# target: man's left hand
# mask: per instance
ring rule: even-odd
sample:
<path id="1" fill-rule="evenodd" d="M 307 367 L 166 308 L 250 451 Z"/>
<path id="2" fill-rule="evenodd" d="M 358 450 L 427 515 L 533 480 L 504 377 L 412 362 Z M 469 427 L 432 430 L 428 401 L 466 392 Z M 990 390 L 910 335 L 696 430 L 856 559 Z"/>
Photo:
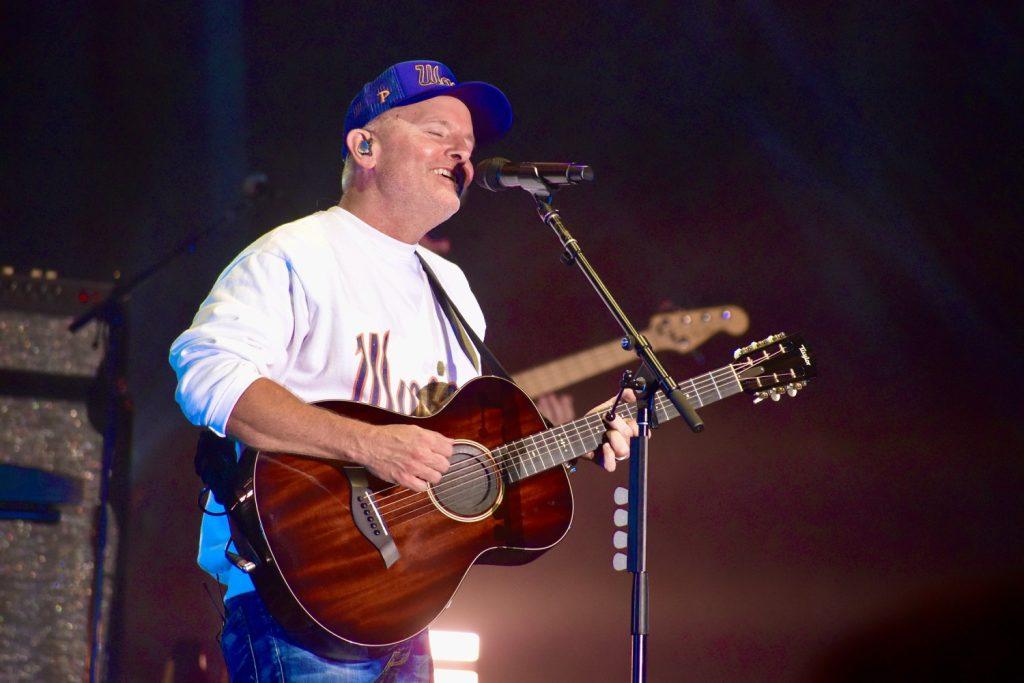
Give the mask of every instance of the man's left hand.
<path id="1" fill-rule="evenodd" d="M 620 402 L 616 417 L 610 422 L 605 419 L 606 429 L 603 443 L 594 451 L 585 456 L 599 464 L 609 472 L 613 472 L 618 461 L 626 460 L 630 454 L 630 448 L 629 439 L 638 435 L 638 425 L 634 419 L 622 417 L 621 412 L 622 403 Z M 605 413 L 610 409 L 616 399 L 613 398 L 590 410 L 587 414 Z M 632 390 L 626 389 L 623 394 L 623 403 L 627 402 L 631 403 L 635 402 L 636 398 Z"/>

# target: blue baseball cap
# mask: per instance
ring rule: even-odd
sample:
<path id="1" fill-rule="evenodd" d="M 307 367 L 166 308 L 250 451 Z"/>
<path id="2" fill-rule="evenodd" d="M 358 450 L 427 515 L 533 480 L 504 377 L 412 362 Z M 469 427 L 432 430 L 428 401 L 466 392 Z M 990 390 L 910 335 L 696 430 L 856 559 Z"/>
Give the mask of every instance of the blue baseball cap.
<path id="1" fill-rule="evenodd" d="M 512 109 L 507 97 L 495 86 L 481 82 L 469 82 L 459 83 L 450 69 L 442 63 L 430 60 L 413 60 L 393 65 L 363 87 L 350 104 L 344 121 L 344 137 L 353 129 L 360 128 L 387 110 L 443 95 L 454 97 L 464 102 L 471 114 L 477 145 L 497 141 L 508 131 L 512 122 Z M 343 144 L 343 157 L 347 156 L 347 146 Z"/>

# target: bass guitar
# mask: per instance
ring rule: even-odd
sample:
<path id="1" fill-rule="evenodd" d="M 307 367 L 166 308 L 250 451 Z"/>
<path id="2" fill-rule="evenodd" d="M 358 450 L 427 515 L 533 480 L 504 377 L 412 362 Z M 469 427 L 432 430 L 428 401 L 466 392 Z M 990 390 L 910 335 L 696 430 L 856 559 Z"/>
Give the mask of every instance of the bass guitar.
<path id="1" fill-rule="evenodd" d="M 656 352 L 671 351 L 682 354 L 692 352 L 717 333 L 726 332 L 734 337 L 747 332 L 750 318 L 743 308 L 736 306 L 720 306 L 685 310 L 667 310 L 653 316 L 643 334 Z M 564 388 L 631 362 L 636 357 L 623 351 L 621 339 L 615 339 L 607 342 L 513 374 L 514 382 L 530 397 L 538 397 Z"/>
<path id="2" fill-rule="evenodd" d="M 236 492 L 238 500 L 231 508 L 232 533 L 243 557 L 235 556 L 236 563 L 247 570 L 272 614 L 296 642 L 325 657 L 340 656 L 339 644 L 382 646 L 402 641 L 427 628 L 452 599 L 472 564 L 525 564 L 556 544 L 567 534 L 573 515 L 573 498 L 564 464 L 597 448 L 606 430 L 601 415 L 590 415 L 548 430 L 528 396 L 513 384 L 495 377 L 480 377 L 465 384 L 440 411 L 428 417 L 411 417 L 364 404 L 336 401 L 317 405 L 345 416 L 375 424 L 417 424 L 457 440 L 448 472 L 425 492 L 415 492 L 377 479 L 361 466 L 277 452 L 246 450 L 242 462 L 244 475 Z M 779 334 L 736 351 L 734 362 L 680 384 L 688 400 L 697 409 L 744 391 L 759 400 L 797 394 L 816 373 L 814 361 L 801 338 Z M 679 415 L 660 392 L 654 401 L 657 419 L 660 424 Z M 635 404 L 625 404 L 619 410 L 635 418 Z"/>

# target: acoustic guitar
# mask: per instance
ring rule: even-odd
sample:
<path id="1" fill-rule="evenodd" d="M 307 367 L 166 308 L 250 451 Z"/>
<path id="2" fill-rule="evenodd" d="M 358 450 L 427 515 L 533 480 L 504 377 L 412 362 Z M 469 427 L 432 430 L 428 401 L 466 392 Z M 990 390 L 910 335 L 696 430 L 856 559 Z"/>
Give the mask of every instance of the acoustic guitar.
<path id="1" fill-rule="evenodd" d="M 528 396 L 511 382 L 485 376 L 466 383 L 439 412 L 428 417 L 411 417 L 364 404 L 339 401 L 317 404 L 325 409 L 374 424 L 417 424 L 457 440 L 449 471 L 425 492 L 415 492 L 377 479 L 361 466 L 276 452 L 246 450 L 242 462 L 245 473 L 230 513 L 235 539 L 245 557 L 235 557 L 240 567 L 244 565 L 272 614 L 296 642 L 325 657 L 340 656 L 339 643 L 380 647 L 402 641 L 427 628 L 449 603 L 473 563 L 525 564 L 556 544 L 568 532 L 573 514 L 573 498 L 564 464 L 597 448 L 606 430 L 601 415 L 590 415 L 548 430 Z M 796 394 L 816 373 L 814 361 L 801 338 L 779 334 L 737 350 L 733 363 L 681 383 L 688 401 L 697 409 L 745 391 L 756 401 Z M 656 419 L 661 424 L 679 415 L 660 391 L 655 400 Z M 625 404 L 619 411 L 635 417 L 635 405 Z"/>

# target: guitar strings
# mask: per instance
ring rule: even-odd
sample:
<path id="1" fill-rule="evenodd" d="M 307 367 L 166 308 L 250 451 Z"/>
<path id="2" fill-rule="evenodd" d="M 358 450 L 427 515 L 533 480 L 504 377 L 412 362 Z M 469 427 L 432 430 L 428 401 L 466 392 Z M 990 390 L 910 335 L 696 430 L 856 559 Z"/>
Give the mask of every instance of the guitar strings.
<path id="1" fill-rule="evenodd" d="M 523 448 L 526 441 L 537 441 L 534 434 L 524 439 L 493 449 L 492 454 L 505 449 L 507 457 L 496 462 L 490 461 L 482 465 L 464 465 L 455 471 L 473 470 L 473 473 L 460 474 L 433 488 L 435 495 L 444 495 L 450 505 L 465 500 L 467 491 L 463 491 L 461 499 L 451 497 L 452 492 L 482 479 L 491 478 L 497 473 L 544 458 L 543 454 L 537 453 L 526 458 L 516 457 L 529 450 Z M 427 501 L 425 505 L 415 507 L 427 493 L 411 491 L 411 495 L 378 508 L 383 519 L 386 508 L 392 525 L 415 518 L 420 510 L 425 510 L 425 514 L 436 509 L 433 502 Z M 569 424 L 577 433 L 584 445 L 589 445 L 584 441 L 588 436 L 598 444 L 601 440 L 594 438 L 605 431 L 601 414 L 595 414 Z M 697 391 L 697 397 L 704 406 L 709 402 L 704 398 L 715 400 L 715 394 L 722 394 L 716 381 L 713 388 L 708 388 L 708 381 L 703 381 L 704 389 Z M 655 410 L 665 412 L 666 420 L 669 416 L 665 408 L 671 403 L 664 396 L 658 396 L 655 402 Z M 626 406 L 627 417 L 634 417 L 636 408 L 635 404 Z M 540 443 L 547 445 L 558 440 L 543 436 Z M 731 371 L 731 366 L 715 372 Z M 541 471 L 534 462 L 535 474 Z M 581 426 L 585 427 L 586 436 L 582 435 Z M 475 474 L 482 467 L 484 473 Z M 545 464 L 544 470 L 550 466 Z"/>
<path id="2" fill-rule="evenodd" d="M 418 499 L 403 507 L 389 510 L 389 517 L 386 521 L 393 526 L 416 519 L 437 510 L 434 504 L 429 500 L 421 504 L 422 498 L 428 494 L 417 491 L 414 497 Z M 501 471 L 509 469 L 509 466 L 498 463 L 497 467 L 490 462 L 482 466 L 485 472 L 472 478 L 474 480 L 499 476 Z M 446 502 L 450 505 L 464 501 L 468 492 L 463 491 L 460 499 L 456 493 L 456 497 L 446 496 Z M 448 487 L 443 490 L 449 493 L 455 489 L 462 487 L 470 482 L 465 481 L 453 487 Z M 665 400 L 655 409 L 664 409 L 669 402 Z M 598 429 L 593 433 L 598 434 L 603 433 L 604 429 Z M 441 490 L 436 486 L 434 491 Z M 598 414 L 590 417 L 600 417 Z"/>
<path id="3" fill-rule="evenodd" d="M 509 443 L 497 449 L 506 448 L 524 453 L 530 452 L 528 446 L 538 447 L 550 451 L 551 445 L 556 444 L 560 437 L 570 436 L 568 428 L 575 430 L 578 436 L 582 436 L 579 425 L 584 424 L 588 432 L 594 432 L 596 428 L 593 418 L 602 416 L 597 413 L 551 429 Z M 719 369 L 688 381 L 695 393 L 701 396 L 706 393 L 710 393 L 709 386 L 716 387 L 718 382 L 711 375 L 720 374 L 735 374 L 731 365 Z M 422 493 L 404 489 L 394 494 L 380 496 L 379 494 L 401 487 L 393 485 L 376 492 L 378 504 L 378 509 L 382 510 L 399 502 L 391 499 L 408 492 L 414 494 Z M 537 453 L 519 461 L 524 464 L 534 464 L 535 473 L 539 471 L 533 461 L 544 457 L 544 453 Z M 628 413 L 625 417 L 635 417 L 635 410 L 630 408 L 630 404 L 626 404 Z M 660 393 L 656 400 L 663 405 L 668 400 Z M 445 483 L 451 483 L 459 478 L 449 476 Z M 469 465 L 462 469 L 472 469 L 473 465 Z M 603 434 L 604 428 L 595 431 Z M 556 434 L 560 429 L 562 434 Z"/>
<path id="4" fill-rule="evenodd" d="M 452 486 L 449 481 L 443 482 L 443 485 L 435 486 L 433 490 L 436 492 L 450 492 L 468 483 L 474 483 L 474 481 L 480 478 L 492 476 L 493 470 L 506 470 L 513 466 L 516 466 L 517 456 L 524 449 L 520 446 L 514 449 L 515 452 L 509 449 L 512 462 L 508 464 L 499 463 L 497 467 L 489 463 L 482 466 L 486 473 L 470 478 L 472 479 L 466 480 L 467 475 L 461 475 L 456 479 L 462 479 Z M 601 442 L 598 436 L 604 434 L 604 429 L 603 420 L 593 419 L 588 419 L 571 423 L 573 427 L 577 432 L 581 441 L 588 451 L 593 449 L 584 441 L 588 437 L 592 440 L 595 447 Z M 405 516 L 410 512 L 416 512 L 417 509 L 409 510 L 410 505 L 406 505 L 395 510 L 395 503 L 390 503 L 388 512 L 392 515 L 392 522 L 397 521 L 401 517 L 403 522 Z M 655 410 L 665 414 L 660 419 L 665 420 L 672 418 L 667 409 L 671 405 L 667 398 L 659 396 L 656 401 Z M 715 400 L 715 395 L 721 392 L 716 388 L 713 392 L 705 387 L 705 390 L 697 397 L 704 405 Z M 518 462 L 524 464 L 529 463 L 535 460 L 544 458 L 543 454 L 539 454 L 526 458 L 518 457 Z M 635 405 L 629 405 L 627 417 L 635 417 Z M 535 471 L 531 473 L 524 467 L 516 469 L 526 469 L 526 476 L 530 476 L 539 472 L 543 471 L 534 464 Z M 580 424 L 586 427 L 586 435 L 584 436 L 579 428 Z M 543 462 L 544 466 L 543 470 L 547 470 L 551 465 Z M 588 416 L 588 418 L 599 418 L 600 414 Z M 450 503 L 457 503 L 460 499 L 451 499 Z M 492 452 L 497 453 L 505 447 L 500 447 Z M 478 467 L 471 465 L 468 468 L 476 470 Z M 465 492 L 464 492 L 461 500 L 465 499 Z M 398 502 L 404 502 L 409 499 L 404 499 Z M 732 388 L 726 386 L 727 391 Z M 429 506 L 433 507 L 432 502 Z"/>
<path id="5" fill-rule="evenodd" d="M 550 455 L 555 455 L 549 448 L 557 442 L 557 438 L 531 436 L 506 444 L 491 451 L 495 458 L 482 464 L 473 463 L 459 464 L 454 477 L 449 474 L 445 480 L 432 488 L 434 494 L 448 498 L 456 490 L 473 484 L 482 479 L 490 478 L 494 472 L 502 473 L 514 469 L 519 471 L 526 470 L 526 477 L 543 470 L 533 461 L 545 459 L 545 455 L 538 448 L 547 448 Z M 595 445 L 601 444 L 599 436 L 606 431 L 600 414 L 594 414 L 570 424 L 577 440 L 586 446 L 588 437 Z M 395 515 L 407 512 L 410 505 L 416 505 L 425 493 L 412 491 L 412 495 L 391 501 L 386 505 L 379 506 L 382 516 L 386 510 L 390 514 Z M 552 465 L 543 461 L 543 469 L 547 469 Z M 534 473 L 528 471 L 529 464 L 533 464 Z M 477 473 L 482 466 L 484 473 Z M 570 435 L 567 429 L 565 435 Z M 450 502 L 457 503 L 458 499 Z"/>
<path id="6" fill-rule="evenodd" d="M 515 460 L 518 453 L 510 449 L 504 449 L 506 458 L 491 460 L 478 464 L 467 466 L 463 469 L 473 469 L 472 473 L 460 475 L 461 480 L 453 485 L 446 481 L 433 488 L 435 495 L 442 497 L 448 505 L 455 505 L 466 500 L 469 495 L 476 495 L 472 492 L 464 489 L 482 479 L 490 479 L 516 467 Z M 428 494 L 417 491 L 415 495 L 398 501 L 399 508 L 393 503 L 387 513 L 389 523 L 394 524 L 414 519 L 436 509 L 433 503 L 428 501 L 424 505 L 422 498 Z M 587 430 L 592 439 L 603 433 L 603 428 L 591 428 Z M 526 458 L 520 458 L 520 463 L 535 459 L 541 456 L 530 456 Z M 496 454 L 498 448 L 491 452 Z M 522 451 L 518 447 L 515 451 Z M 484 472 L 478 473 L 481 468 Z M 600 424 L 599 420 L 594 424 Z"/>
<path id="7" fill-rule="evenodd" d="M 465 464 L 459 463 L 457 467 L 446 474 L 446 479 L 433 487 L 435 495 L 447 496 L 457 489 L 474 484 L 481 479 L 489 478 L 491 471 L 502 473 L 514 469 L 526 469 L 521 466 L 539 459 L 543 461 L 545 455 L 516 441 L 496 448 L 489 451 L 496 457 L 487 459 L 484 463 L 470 462 Z M 587 420 L 579 420 L 573 427 L 577 441 L 587 446 L 587 439 L 592 440 L 596 445 L 600 444 L 599 436 L 604 433 L 603 420 Z M 399 513 L 409 507 L 405 504 L 412 496 L 408 496 L 379 507 L 382 513 L 385 508 L 389 514 Z M 551 439 L 544 438 L 543 445 L 547 447 L 554 443 Z M 540 440 L 527 437 L 519 441 L 533 441 L 540 445 Z M 476 471 L 482 467 L 488 473 L 476 475 Z M 543 471 L 535 465 L 533 474 Z M 414 496 L 422 496 L 424 492 L 413 492 Z M 553 466 L 544 462 L 544 470 Z M 598 414 L 588 418 L 601 418 Z M 550 455 L 555 454 L 549 450 Z"/>
<path id="8" fill-rule="evenodd" d="M 422 492 L 410 492 L 411 495 L 390 504 L 391 523 L 395 524 L 411 520 L 437 510 L 433 503 L 428 501 L 426 505 L 415 508 L 409 509 L 411 505 L 416 505 L 426 493 Z M 506 470 L 516 462 L 510 464 L 500 463 L 496 468 L 489 463 L 483 465 L 484 473 L 473 477 L 469 480 L 453 485 L 448 481 L 443 482 L 446 486 L 436 486 L 432 491 L 451 491 L 475 480 L 494 476 L 495 470 L 500 471 Z M 756 381 L 756 378 L 742 378 L 735 371 L 736 367 L 748 368 L 755 364 L 749 358 L 746 363 L 733 364 L 707 374 L 703 376 L 713 379 L 712 375 L 718 374 L 728 371 L 734 372 L 732 381 L 737 389 L 742 389 L 742 383 Z M 604 429 L 596 429 L 597 422 L 588 418 L 600 417 L 599 413 L 583 419 L 575 421 L 564 426 L 571 426 L 579 433 L 579 425 L 586 424 L 591 439 L 597 434 L 603 433 Z M 528 440 L 536 441 L 537 434 L 495 449 L 491 453 L 497 453 L 500 449 L 509 451 L 507 460 L 515 460 L 515 455 L 512 451 L 522 451 L 522 446 L 517 446 L 513 449 L 505 447 L 524 443 Z M 716 400 L 707 385 L 708 381 L 702 381 L 703 391 L 697 390 L 697 397 L 702 402 L 700 407 Z M 655 403 L 655 410 L 662 410 L 666 414 L 665 418 L 658 418 L 663 420 L 672 418 L 665 409 L 669 401 L 661 396 L 657 396 Z M 776 352 L 766 354 L 759 362 L 763 362 L 785 351 L 781 349 Z M 455 504 L 465 500 L 466 492 L 464 491 L 462 497 L 448 500 L 448 504 Z M 721 388 L 716 381 L 712 390 L 718 394 L 718 398 L 724 398 L 721 393 Z M 543 457 L 542 453 L 524 460 L 520 457 L 519 462 L 524 463 Z M 635 404 L 631 404 L 626 407 L 630 417 L 634 416 Z M 411 503 L 400 508 L 394 509 L 395 504 L 413 499 Z M 459 469 L 477 469 L 470 464 Z M 698 384 L 693 380 L 688 381 L 694 388 Z M 773 379 L 778 382 L 778 373 L 773 373 Z M 729 392 L 732 388 L 727 384 L 722 384 Z M 705 394 L 711 398 L 710 402 L 704 399 Z M 535 474 L 540 471 L 535 466 Z M 545 437 L 542 441 L 551 441 Z M 463 478 L 469 475 L 459 475 Z M 421 510 L 422 514 L 415 514 Z M 549 468 L 546 464 L 544 470 Z M 527 472 L 527 476 L 532 476 Z"/>
<path id="9" fill-rule="evenodd" d="M 470 484 L 481 478 L 488 478 L 493 476 L 492 470 L 505 471 L 518 464 L 526 464 L 538 459 L 543 461 L 544 453 L 537 453 L 528 458 L 516 457 L 525 450 L 522 445 L 529 441 L 537 443 L 537 434 L 492 450 L 497 455 L 502 450 L 508 451 L 505 462 L 499 462 L 497 468 L 489 464 L 483 465 L 484 473 L 470 477 L 470 474 L 461 475 L 451 480 L 451 478 L 432 488 L 434 492 L 449 492 L 466 484 Z M 749 359 L 746 363 L 731 364 L 704 376 L 712 380 L 713 387 L 709 390 L 707 381 L 702 381 L 703 389 L 696 392 L 696 397 L 701 403 L 698 408 L 725 397 L 720 389 L 724 388 L 731 395 L 737 391 L 742 390 L 743 382 L 755 382 L 758 378 L 742 378 L 734 371 L 738 367 L 746 369 L 755 364 Z M 592 419 L 600 417 L 599 413 L 576 421 L 562 427 L 571 426 L 577 433 L 581 442 L 585 439 L 580 432 L 579 425 L 585 425 L 590 438 L 603 433 L 604 429 L 603 421 Z M 421 492 L 411 492 L 412 495 L 391 503 L 389 513 L 394 515 L 393 519 L 404 517 L 399 521 L 407 521 L 403 518 L 410 512 L 409 507 L 416 504 L 418 500 L 395 510 L 395 505 L 414 498 L 418 499 L 425 495 Z M 658 396 L 655 403 L 655 410 L 664 412 L 666 417 L 658 419 L 663 420 L 671 419 L 675 415 L 669 415 L 667 409 L 670 403 L 666 397 Z M 732 372 L 732 379 L 721 383 L 714 381 L 713 375 L 725 373 Z M 787 353 L 783 348 L 778 351 L 766 354 L 759 362 L 763 362 L 781 353 Z M 636 404 L 628 404 L 626 408 L 628 417 L 635 417 Z M 549 465 L 542 462 L 545 466 L 540 470 L 534 463 L 534 474 L 545 471 L 557 463 Z M 552 440 L 546 436 L 539 440 L 548 448 Z M 429 503 L 424 507 L 419 508 L 430 512 L 434 507 L 433 503 Z M 470 465 L 466 465 L 457 470 L 470 469 L 475 471 L 477 467 Z M 778 373 L 772 373 L 773 381 L 778 382 L 779 377 Z M 461 499 L 451 499 L 448 504 L 459 503 Z M 690 384 L 696 388 L 697 384 L 694 380 L 689 380 Z M 595 439 L 594 447 L 600 443 L 600 439 Z M 588 444 L 584 443 L 588 451 L 593 449 Z M 527 469 L 526 476 L 532 476 Z M 465 500 L 465 491 L 461 500 Z M 545 433 L 552 433 L 552 429 Z M 416 512 L 417 508 L 410 511 Z M 765 374 L 761 378 L 769 376 Z"/>
<path id="10" fill-rule="evenodd" d="M 539 445 L 550 450 L 551 444 L 557 442 L 559 437 L 551 430 L 547 430 L 539 440 L 536 434 L 495 449 L 491 453 L 502 455 L 501 451 L 505 451 L 506 458 L 498 462 L 496 467 L 490 463 L 482 465 L 484 473 L 474 474 L 481 467 L 470 463 L 455 469 L 456 473 L 467 470 L 466 474 L 458 474 L 454 477 L 449 476 L 446 480 L 432 489 L 433 493 L 444 495 L 464 486 L 473 484 L 480 479 L 494 477 L 494 471 L 505 471 L 514 466 L 526 470 L 526 476 L 531 476 L 526 465 L 533 464 L 535 474 L 541 471 L 534 461 L 544 459 L 544 453 L 536 452 L 526 458 L 520 457 L 524 453 L 530 453 L 528 444 L 535 447 Z M 724 367 L 688 382 L 694 390 L 697 399 L 704 405 L 715 400 L 715 394 L 722 398 L 721 387 L 731 390 L 729 383 L 721 383 L 713 376 L 723 374 L 732 374 L 730 381 L 738 388 L 742 386 L 733 364 Z M 407 495 L 379 506 L 382 517 L 385 509 L 392 517 L 392 522 L 404 520 L 409 513 L 425 508 L 428 512 L 435 508 L 432 501 L 419 508 L 408 509 L 421 502 L 426 493 L 404 490 Z M 595 414 L 562 426 L 562 437 L 569 436 L 568 427 L 575 431 L 579 441 L 589 446 L 585 441 L 587 437 L 593 440 L 595 449 L 600 443 L 596 436 L 604 433 L 605 428 L 600 414 Z M 664 396 L 657 396 L 655 409 L 664 411 L 669 402 Z M 635 404 L 626 406 L 627 417 L 635 417 Z M 449 504 L 457 504 L 459 500 L 449 498 Z M 544 471 L 552 466 L 542 462 Z M 582 433 L 581 426 L 585 427 L 586 435 Z M 393 500 L 396 495 L 384 497 Z M 466 499 L 464 490 L 462 500 Z M 666 419 L 671 419 L 666 412 Z"/>
<path id="11" fill-rule="evenodd" d="M 529 446 L 540 447 L 549 451 L 552 444 L 556 443 L 560 437 L 570 436 L 568 428 L 572 428 L 577 432 L 577 436 L 582 436 L 578 425 L 586 422 L 586 430 L 591 433 L 595 431 L 595 426 L 590 419 L 593 415 L 541 433 L 539 442 L 536 434 L 506 445 L 513 456 L 523 452 L 529 452 Z M 732 374 L 732 383 L 737 377 L 732 364 L 688 381 L 693 391 L 704 404 L 703 394 L 711 394 L 710 386 L 715 392 L 720 394 L 718 388 L 719 380 L 715 380 L 715 375 Z M 381 508 L 392 506 L 396 503 L 420 492 L 410 491 L 406 488 L 397 493 L 378 497 Z M 528 458 L 519 460 L 523 465 L 534 464 L 535 473 L 539 471 L 533 461 L 544 456 L 542 452 Z M 383 493 L 399 487 L 395 485 L 379 490 L 377 494 Z M 449 484 L 460 478 L 448 476 L 445 483 Z M 658 399 L 663 405 L 667 400 L 659 394 Z M 472 464 L 460 469 L 473 469 Z M 563 430 L 561 435 L 554 433 L 559 429 Z M 399 496 L 403 496 L 397 501 L 391 500 Z M 631 411 L 627 417 L 635 416 Z M 597 433 L 605 432 L 602 427 Z M 459 475 L 464 477 L 469 475 Z"/>
<path id="12" fill-rule="evenodd" d="M 545 436 L 538 438 L 532 435 L 490 450 L 495 457 L 482 466 L 489 471 L 496 469 L 499 473 L 513 469 L 517 463 L 524 466 L 536 459 L 543 458 L 543 454 L 538 451 L 538 447 L 551 447 L 558 439 Z M 480 466 L 473 462 L 458 464 L 454 470 L 446 474 L 446 479 L 433 487 L 435 494 L 446 495 L 458 488 L 470 485 L 490 475 L 476 473 Z M 382 514 L 386 511 L 390 513 L 398 512 L 408 507 L 407 501 L 426 495 L 425 492 L 406 492 L 410 494 L 402 497 L 390 496 L 387 504 L 377 506 Z M 579 421 L 584 427 L 572 425 L 577 437 L 582 443 L 588 435 L 593 439 L 598 434 L 603 433 L 604 429 L 595 427 L 602 421 L 588 419 L 601 417 L 594 415 Z"/>
<path id="13" fill-rule="evenodd" d="M 503 472 L 515 467 L 519 470 L 526 470 L 526 476 L 530 476 L 527 465 L 533 464 L 534 474 L 543 470 L 534 462 L 541 459 L 544 471 L 553 465 L 544 463 L 545 453 L 537 451 L 538 446 L 545 449 L 553 455 L 551 445 L 557 443 L 559 439 L 570 435 L 568 427 L 576 432 L 576 438 L 586 446 L 587 437 L 594 441 L 594 448 L 601 443 L 597 436 L 605 432 L 602 415 L 598 413 L 572 422 L 566 425 L 518 440 L 492 450 L 495 455 L 506 455 L 495 466 L 489 463 L 483 466 L 484 473 L 476 474 L 480 466 L 471 463 L 458 467 L 454 472 L 468 472 L 449 477 L 431 490 L 436 494 L 444 495 L 466 485 L 470 485 L 481 479 L 493 476 L 492 470 Z M 702 406 L 716 399 L 715 394 L 722 398 L 720 387 L 730 390 L 729 384 L 713 379 L 716 374 L 732 374 L 731 382 L 739 387 L 734 367 L 730 365 L 707 374 L 689 382 Z M 408 494 L 401 497 L 396 494 L 383 497 L 380 501 L 387 499 L 388 503 L 378 503 L 378 509 L 383 517 L 385 509 L 391 515 L 402 515 L 409 512 L 408 508 L 419 503 L 426 494 L 405 489 L 401 493 Z M 664 412 L 670 402 L 663 396 L 656 397 L 655 408 Z M 625 405 L 626 417 L 635 417 L 635 404 Z M 427 508 L 434 508 L 433 502 L 427 502 Z M 563 430 L 561 435 L 554 434 L 557 429 Z M 522 454 L 529 454 L 525 459 Z M 666 419 L 670 419 L 666 412 Z"/>
<path id="14" fill-rule="evenodd" d="M 474 491 L 465 489 L 480 479 L 490 479 L 494 477 L 500 477 L 501 473 L 515 467 L 514 463 L 508 463 L 500 461 L 488 461 L 473 469 L 483 469 L 482 473 L 453 486 L 445 486 L 442 493 L 445 504 L 454 506 L 464 502 L 471 496 L 479 495 Z M 414 518 L 435 509 L 433 503 L 426 505 L 420 505 L 421 500 L 417 500 L 398 508 L 390 510 L 389 514 L 393 524 L 404 521 L 411 515 Z M 595 438 L 602 432 L 599 428 L 591 431 L 591 436 Z M 509 453 L 510 458 L 516 458 L 515 454 Z M 549 471 L 549 468 L 538 471 Z M 527 473 L 527 477 L 532 475 Z M 439 489 L 435 487 L 435 491 Z"/>
<path id="15" fill-rule="evenodd" d="M 729 365 L 693 379 L 687 381 L 696 394 L 711 393 L 706 389 L 709 384 L 713 386 L 717 383 L 712 375 L 731 373 L 735 376 L 732 365 Z M 572 426 L 593 416 L 593 414 L 567 424 L 529 436 L 506 445 L 510 446 L 517 443 L 523 443 L 528 440 L 533 440 L 533 445 L 537 445 L 537 437 L 543 435 L 540 445 L 547 447 L 559 438 L 552 433 L 557 430 Z M 403 489 L 395 494 L 379 496 L 378 500 L 383 501 L 409 491 L 397 484 L 393 484 L 376 492 L 378 495 L 396 489 Z M 666 400 L 659 394 L 658 401 Z"/>

